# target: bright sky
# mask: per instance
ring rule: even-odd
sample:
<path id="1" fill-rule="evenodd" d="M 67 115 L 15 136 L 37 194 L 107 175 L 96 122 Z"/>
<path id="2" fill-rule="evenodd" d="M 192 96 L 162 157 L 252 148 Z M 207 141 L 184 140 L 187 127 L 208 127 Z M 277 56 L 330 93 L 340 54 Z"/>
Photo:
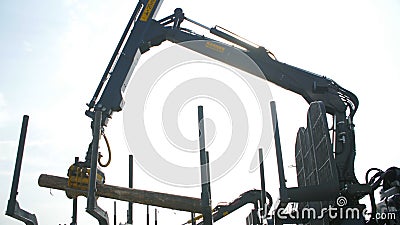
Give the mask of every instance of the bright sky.
<path id="1" fill-rule="evenodd" d="M 90 121 L 84 114 L 85 104 L 90 100 L 123 30 L 137 2 L 124 0 L 113 1 L 45 0 L 40 2 L 3 0 L 0 4 L 0 25 L 2 32 L 0 39 L 0 65 L 3 70 L 0 79 L 0 208 L 5 212 L 10 189 L 22 116 L 26 114 L 31 115 L 17 200 L 22 208 L 36 214 L 40 224 L 69 224 L 71 220 L 72 201 L 67 199 L 63 192 L 38 187 L 37 180 L 41 173 L 65 176 L 68 168 L 76 156 L 83 158 L 90 140 Z M 397 113 L 400 109 L 398 104 L 400 76 L 398 65 L 400 61 L 400 3 L 396 0 L 375 1 L 371 0 L 325 2 L 316 0 L 298 1 L 214 1 L 210 0 L 194 1 L 165 0 L 159 11 L 157 19 L 169 15 L 178 7 L 183 8 L 186 16 L 208 26 L 220 25 L 272 51 L 280 61 L 329 77 L 358 96 L 360 107 L 355 117 L 357 150 L 356 163 L 356 173 L 361 183 L 367 169 L 371 167 L 386 169 L 391 166 L 398 166 L 398 128 L 400 124 Z M 298 127 L 305 126 L 307 104 L 299 96 L 270 85 L 277 104 L 286 169 L 290 175 L 295 170 L 288 167 L 293 164 L 294 143 Z M 106 131 L 114 150 L 112 165 L 105 170 L 108 184 L 127 186 L 128 151 L 123 135 L 121 113 L 115 115 Z M 259 187 L 258 173 L 249 174 L 238 167 L 225 177 L 212 184 L 213 205 L 221 201 L 229 202 L 245 191 Z M 179 188 L 166 185 L 150 178 L 136 165 L 134 171 L 134 187 L 142 189 L 200 197 L 200 188 Z M 267 189 L 276 200 L 277 189 L 276 162 L 273 154 L 269 154 L 266 164 Z M 159 223 L 174 223 L 181 224 L 188 219 L 190 214 L 160 208 Z M 86 199 L 80 198 L 78 224 L 96 224 L 97 222 L 85 212 Z M 249 207 L 217 223 L 221 224 L 245 223 L 245 216 L 251 211 Z M 137 225 L 145 221 L 145 206 L 134 205 L 134 221 Z M 126 222 L 127 203 L 118 202 L 118 222 Z M 98 203 L 112 215 L 112 200 L 102 200 Z M 0 224 L 21 224 L 3 214 L 0 218 Z M 295 177 L 289 175 L 289 185 L 296 185 Z M 160 48 L 154 48 L 148 55 L 158 52 Z"/>

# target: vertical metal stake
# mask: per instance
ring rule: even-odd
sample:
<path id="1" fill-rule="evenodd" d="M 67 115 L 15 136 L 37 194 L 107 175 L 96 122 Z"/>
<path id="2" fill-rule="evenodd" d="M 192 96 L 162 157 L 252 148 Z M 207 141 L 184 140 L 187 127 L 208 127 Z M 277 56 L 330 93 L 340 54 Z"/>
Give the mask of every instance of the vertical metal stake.
<path id="1" fill-rule="evenodd" d="M 18 191 L 19 181 L 23 155 L 25 144 L 27 129 L 29 117 L 30 116 L 24 115 L 21 129 L 19 143 L 18 148 L 17 155 L 14 172 L 12 184 L 12 187 L 10 195 L 10 200 L 16 200 L 16 195 L 17 197 Z"/>
<path id="2" fill-rule="evenodd" d="M 276 105 L 274 101 L 270 102 L 272 121 L 273 125 L 274 139 L 276 151 L 276 155 L 278 170 L 279 180 L 280 186 L 279 191 L 280 189 L 280 198 L 282 202 L 288 202 L 288 197 L 286 185 L 286 181 L 284 171 L 283 161 L 282 154 L 280 139 L 279 129 L 277 115 Z"/>
<path id="3" fill-rule="evenodd" d="M 77 197 L 76 197 L 74 198 L 73 199 L 73 204 L 72 219 L 72 223 L 71 221 L 70 225 L 77 225 Z M 79 157 L 75 157 L 75 162 L 76 164 L 79 160 Z"/>
<path id="4" fill-rule="evenodd" d="M 259 157 L 260 169 L 261 187 L 261 207 L 259 207 L 263 210 L 261 212 L 263 217 L 266 212 L 267 212 L 266 201 L 266 190 L 265 183 L 264 168 L 263 159 L 264 161 L 263 153 L 263 149 L 261 148 L 259 148 Z"/>
<path id="5" fill-rule="evenodd" d="M 209 153 L 210 152 L 206 151 L 206 163 L 207 179 L 207 184 L 209 196 L 210 202 L 210 206 L 211 204 L 211 200 L 212 198 L 211 193 L 211 189 L 210 178 L 211 180 L 210 173 L 210 168 L 209 157 Z"/>
<path id="6" fill-rule="evenodd" d="M 19 142 L 16 160 L 11 190 L 10 194 L 10 198 L 8 201 L 6 212 L 5 214 L 18 220 L 23 222 L 27 225 L 37 225 L 37 219 L 35 215 L 28 212 L 24 210 L 19 207 L 19 203 L 15 200 L 18 193 L 18 188 L 21 169 L 26 136 L 28 124 L 29 116 L 24 115 L 21 129 Z"/>
<path id="7" fill-rule="evenodd" d="M 195 213 L 193 212 L 191 212 L 191 223 L 192 225 L 196 225 L 195 217 Z"/>
<path id="8" fill-rule="evenodd" d="M 147 220 L 145 221 L 147 221 L 147 225 L 149 225 L 150 221 L 149 212 L 149 205 L 147 205 L 147 218 L 146 216 Z"/>
<path id="9" fill-rule="evenodd" d="M 129 188 L 133 188 L 133 155 L 129 155 Z M 134 203 L 130 202 L 128 204 L 128 214 L 127 223 L 129 224 L 133 224 L 133 204 Z"/>
<path id="10" fill-rule="evenodd" d="M 205 150 L 205 132 L 204 125 L 203 106 L 198 106 L 198 115 L 199 137 L 200 154 L 201 174 L 201 186 L 202 184 L 201 200 L 203 219 L 204 225 L 211 225 L 212 223 L 211 199 L 210 186 L 210 182 L 207 159 L 207 154 Z"/>
<path id="11" fill-rule="evenodd" d="M 157 220 L 157 208 L 155 208 L 155 225 L 157 225 L 158 221 Z"/>
<path id="12" fill-rule="evenodd" d="M 118 224 L 117 223 L 116 220 L 117 222 L 116 208 L 116 201 L 114 201 L 114 225 Z"/>

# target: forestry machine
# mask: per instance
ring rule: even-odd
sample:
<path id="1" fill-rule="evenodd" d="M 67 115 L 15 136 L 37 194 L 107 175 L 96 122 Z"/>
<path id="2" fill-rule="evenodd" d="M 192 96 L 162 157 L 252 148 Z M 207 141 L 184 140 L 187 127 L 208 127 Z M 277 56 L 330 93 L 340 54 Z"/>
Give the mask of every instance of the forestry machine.
<path id="1" fill-rule="evenodd" d="M 183 46 L 204 55 L 250 73 L 254 73 L 230 58 L 229 48 L 234 48 L 249 57 L 259 68 L 263 74 L 262 78 L 279 86 L 302 96 L 310 105 L 317 104 L 326 120 L 325 113 L 332 115 L 333 120 L 332 139 L 328 148 L 330 152 L 322 153 L 314 152 L 315 155 L 333 155 L 330 165 L 334 168 L 329 175 L 330 181 L 324 184 L 315 183 L 299 182 L 299 187 L 284 191 L 280 188 L 280 203 L 276 210 L 287 205 L 291 202 L 297 202 L 299 207 L 311 207 L 313 202 L 322 205 L 339 207 L 334 200 L 339 197 L 345 197 L 347 201 L 346 207 L 365 208 L 358 200 L 367 195 L 371 197 L 372 216 L 379 210 L 396 214 L 396 219 L 378 219 L 373 216 L 367 221 L 364 217 L 352 220 L 342 219 L 314 220 L 300 217 L 290 221 L 275 217 L 271 223 L 338 224 L 399 224 L 400 197 L 399 193 L 400 183 L 400 169 L 393 167 L 385 171 L 373 168 L 367 172 L 365 184 L 361 184 L 357 179 L 354 172 L 354 162 L 356 150 L 353 118 L 357 110 L 359 103 L 356 95 L 342 87 L 333 80 L 278 61 L 270 51 L 261 46 L 256 45 L 218 26 L 210 28 L 188 18 L 180 8 L 175 9 L 173 14 L 159 20 L 154 19 L 163 0 L 139 0 L 94 94 L 87 106 L 86 115 L 92 119 L 91 127 L 93 131 L 96 112 L 101 111 L 101 126 L 100 133 L 105 137 L 104 130 L 113 113 L 121 111 L 124 106 L 123 96 L 134 69 L 141 55 L 165 41 L 169 41 Z M 92 150 L 92 144 L 90 142 L 85 161 L 74 163 L 68 170 L 68 182 L 71 187 L 87 189 L 90 170 Z M 201 35 L 180 26 L 185 20 L 207 30 L 223 41 L 217 41 L 211 38 Z M 374 191 L 382 185 L 381 200 L 380 204 L 375 204 Z M 193 48 L 189 45 L 183 44 L 189 41 L 199 41 L 203 43 L 202 47 Z M 97 182 L 104 183 L 104 174 L 98 169 Z M 367 175 L 372 171 L 376 172 L 370 179 Z M 310 181 L 318 181 L 318 175 Z M 313 167 L 304 165 L 305 170 Z M 312 172 L 305 174 L 310 177 Z M 265 222 L 260 218 L 260 224 Z M 312 139 L 314 134 L 307 138 Z"/>

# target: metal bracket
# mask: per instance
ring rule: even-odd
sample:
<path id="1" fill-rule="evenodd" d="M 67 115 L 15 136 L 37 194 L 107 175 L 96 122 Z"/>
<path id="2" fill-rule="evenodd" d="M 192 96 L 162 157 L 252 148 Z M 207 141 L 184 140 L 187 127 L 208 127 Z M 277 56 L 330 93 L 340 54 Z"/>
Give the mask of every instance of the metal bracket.
<path id="1" fill-rule="evenodd" d="M 97 202 L 95 194 L 96 190 L 97 165 L 99 143 L 101 132 L 102 112 L 98 110 L 95 112 L 95 116 L 93 126 L 93 135 L 92 148 L 90 173 L 89 186 L 87 198 L 87 207 L 86 211 L 91 215 L 97 219 L 100 225 L 109 225 L 109 220 L 107 212 L 97 206 Z"/>
<path id="2" fill-rule="evenodd" d="M 32 214 L 24 210 L 19 207 L 19 203 L 14 199 L 8 201 L 8 202 L 6 214 L 7 215 L 23 222 L 27 225 L 36 225 L 38 224 L 37 219 L 35 214 Z"/>
<path id="3" fill-rule="evenodd" d="M 37 219 L 35 214 L 32 214 L 20 208 L 19 203 L 15 200 L 18 193 L 18 187 L 21 168 L 23 155 L 28 124 L 29 116 L 25 115 L 24 114 L 21 130 L 19 142 L 17 155 L 11 189 L 10 198 L 8 201 L 7 209 L 5 214 L 23 222 L 27 225 L 38 225 Z"/>

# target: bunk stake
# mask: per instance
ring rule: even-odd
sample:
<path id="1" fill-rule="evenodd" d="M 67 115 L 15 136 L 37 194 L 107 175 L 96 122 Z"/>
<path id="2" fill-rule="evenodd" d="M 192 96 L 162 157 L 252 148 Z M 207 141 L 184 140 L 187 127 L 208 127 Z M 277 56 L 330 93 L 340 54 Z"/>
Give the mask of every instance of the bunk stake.
<path id="1" fill-rule="evenodd" d="M 129 188 L 133 188 L 133 155 L 129 155 Z M 128 203 L 128 208 L 127 223 L 129 224 L 133 224 L 133 203 L 131 202 Z"/>
<path id="2" fill-rule="evenodd" d="M 18 220 L 23 222 L 27 225 L 37 225 L 37 219 L 35 215 L 28 212 L 24 210 L 19 207 L 19 203 L 17 202 L 16 197 L 18 193 L 18 188 L 21 169 L 23 155 L 28 124 L 29 116 L 25 115 L 24 114 L 21 130 L 18 148 L 15 166 L 12 184 L 10 198 L 8 201 L 7 209 L 5 214 Z"/>
<path id="3" fill-rule="evenodd" d="M 261 215 L 264 215 L 267 211 L 268 210 L 266 206 L 266 190 L 265 183 L 264 168 L 263 159 L 264 161 L 263 153 L 263 149 L 261 148 L 259 148 L 259 157 L 260 169 L 261 187 Z"/>
<path id="4" fill-rule="evenodd" d="M 201 174 L 201 187 L 202 185 L 201 200 L 202 210 L 204 225 L 211 225 L 212 223 L 211 197 L 210 184 L 208 155 L 205 149 L 205 132 L 204 125 L 203 106 L 198 106 L 198 115 L 199 137 L 200 154 Z"/>
<path id="5" fill-rule="evenodd" d="M 71 221 L 70 225 L 77 225 L 77 197 L 74 197 L 73 200 L 73 204 L 72 219 L 72 223 Z M 79 160 L 79 157 L 75 157 L 75 162 L 76 164 Z"/>
<path id="6" fill-rule="evenodd" d="M 276 104 L 273 100 L 270 102 L 272 122 L 273 124 L 274 139 L 276 151 L 276 155 L 278 171 L 280 187 L 279 189 L 280 195 L 280 201 L 283 202 L 288 202 L 288 195 L 287 191 L 286 182 L 284 171 L 283 161 L 282 154 L 280 139 L 279 129 L 277 115 Z"/>
<path id="7" fill-rule="evenodd" d="M 116 223 L 117 220 L 116 209 L 116 201 L 114 201 L 114 225 L 117 225 L 117 221 Z"/>
<path id="8" fill-rule="evenodd" d="M 157 213 L 157 208 L 155 208 L 155 225 L 157 225 L 158 221 L 157 216 L 158 211 Z"/>
<path id="9" fill-rule="evenodd" d="M 147 213 L 146 217 L 147 221 L 146 219 L 147 222 L 147 225 L 151 224 L 150 223 L 149 209 L 149 205 L 147 205 Z"/>
<path id="10" fill-rule="evenodd" d="M 191 214 L 191 225 L 196 225 L 195 214 L 193 211 Z"/>

